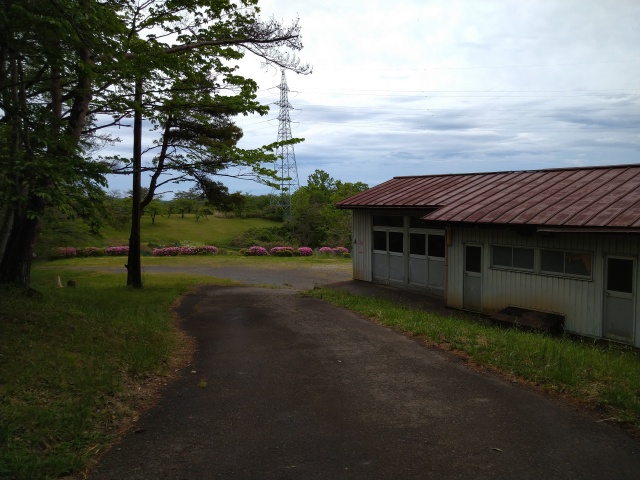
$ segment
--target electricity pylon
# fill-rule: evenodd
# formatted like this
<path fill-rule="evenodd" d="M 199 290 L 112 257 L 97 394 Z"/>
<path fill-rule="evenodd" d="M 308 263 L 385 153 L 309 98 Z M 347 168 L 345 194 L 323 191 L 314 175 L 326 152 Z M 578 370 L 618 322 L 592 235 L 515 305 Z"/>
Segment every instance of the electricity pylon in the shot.
<path fill-rule="evenodd" d="M 272 191 L 273 197 L 274 205 L 278 207 L 282 207 L 285 219 L 291 220 L 292 214 L 292 195 L 297 188 L 299 188 L 299 181 L 293 144 L 279 146 L 276 152 L 277 158 L 274 168 L 278 171 L 280 191 Z M 292 140 L 291 129 L 291 124 L 289 110 L 294 109 L 288 100 L 288 95 L 289 89 L 286 81 L 284 68 L 283 70 L 279 87 L 280 91 L 280 97 L 279 101 L 273 103 L 280 107 L 278 118 L 279 122 L 277 142 Z"/>

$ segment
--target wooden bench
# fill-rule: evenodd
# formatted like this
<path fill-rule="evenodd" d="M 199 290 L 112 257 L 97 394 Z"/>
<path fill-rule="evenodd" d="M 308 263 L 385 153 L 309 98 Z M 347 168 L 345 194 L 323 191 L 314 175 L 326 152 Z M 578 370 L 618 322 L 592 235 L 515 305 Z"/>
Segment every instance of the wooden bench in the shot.
<path fill-rule="evenodd" d="M 559 332 L 563 330 L 565 317 L 561 315 L 526 309 L 518 307 L 509 306 L 499 312 L 491 315 L 491 318 L 498 321 L 526 327 L 542 331 Z"/>

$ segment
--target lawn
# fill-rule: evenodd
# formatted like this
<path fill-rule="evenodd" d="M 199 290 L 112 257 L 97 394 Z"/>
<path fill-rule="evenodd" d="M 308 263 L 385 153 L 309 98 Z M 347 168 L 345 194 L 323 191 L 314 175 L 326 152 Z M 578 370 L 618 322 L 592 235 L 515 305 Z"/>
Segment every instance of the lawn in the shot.
<path fill-rule="evenodd" d="M 225 247 L 229 246 L 230 242 L 248 229 L 279 226 L 283 223 L 259 218 L 220 218 L 213 215 L 197 219 L 191 214 L 186 214 L 183 219 L 180 215 L 173 215 L 169 217 L 157 217 L 153 225 L 149 216 L 143 216 L 141 220 L 141 244 L 146 245 L 169 245 L 191 243 L 197 243 Z M 102 228 L 99 235 L 92 235 L 88 233 L 88 227 L 79 221 L 70 221 L 56 228 L 51 228 L 43 232 L 42 237 L 37 244 L 37 253 L 45 255 L 55 247 L 101 247 L 127 245 L 130 234 L 130 226 L 117 229 L 107 225 Z"/>
<path fill-rule="evenodd" d="M 0 419 L 0 478 L 22 479 L 53 478 L 85 469 L 109 444 L 122 426 L 149 400 L 143 386 L 159 382 L 174 371 L 189 352 L 189 341 L 181 335 L 172 319 L 170 305 L 194 283 L 229 283 L 212 277 L 147 275 L 144 290 L 125 288 L 117 275 L 83 270 L 68 272 L 83 288 L 55 288 L 48 271 L 35 268 L 31 285 L 41 294 L 27 297 L 22 291 L 3 287 L 0 299 Z"/>

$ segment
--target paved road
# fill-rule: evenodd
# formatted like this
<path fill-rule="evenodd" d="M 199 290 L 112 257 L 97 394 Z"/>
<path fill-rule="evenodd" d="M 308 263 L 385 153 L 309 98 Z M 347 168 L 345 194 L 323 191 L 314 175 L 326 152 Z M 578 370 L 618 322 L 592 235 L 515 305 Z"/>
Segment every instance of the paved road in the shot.
<path fill-rule="evenodd" d="M 184 327 L 198 342 L 194 361 L 166 389 L 158 406 L 142 417 L 133 431 L 107 456 L 91 478 L 96 479 L 441 479 L 637 479 L 640 471 L 640 445 L 622 433 L 533 392 L 489 374 L 477 373 L 452 357 L 321 301 L 297 296 L 295 291 L 240 287 L 205 287 L 186 298 L 179 309 Z"/>

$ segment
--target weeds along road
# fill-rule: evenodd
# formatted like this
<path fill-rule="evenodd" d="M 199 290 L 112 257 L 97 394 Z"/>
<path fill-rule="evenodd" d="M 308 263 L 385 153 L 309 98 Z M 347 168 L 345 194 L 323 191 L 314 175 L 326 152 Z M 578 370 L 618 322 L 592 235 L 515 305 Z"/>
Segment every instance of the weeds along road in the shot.
<path fill-rule="evenodd" d="M 184 298 L 178 310 L 185 331 L 194 337 L 197 350 L 193 360 L 164 390 L 157 406 L 142 416 L 134 428 L 103 460 L 90 479 L 370 479 L 452 478 L 497 479 L 636 479 L 640 470 L 640 445 L 616 429 L 574 411 L 536 393 L 492 375 L 474 371 L 453 357 L 322 301 L 297 295 L 293 289 L 203 286 Z"/>

